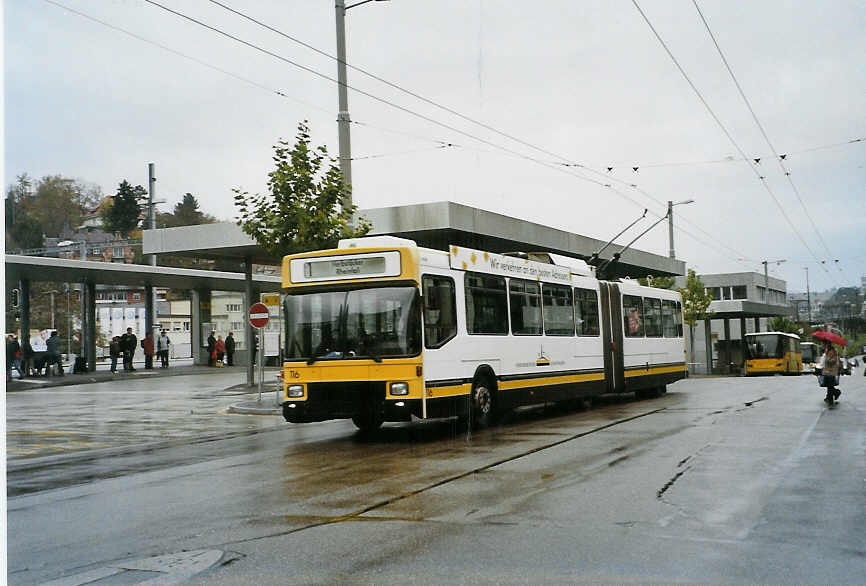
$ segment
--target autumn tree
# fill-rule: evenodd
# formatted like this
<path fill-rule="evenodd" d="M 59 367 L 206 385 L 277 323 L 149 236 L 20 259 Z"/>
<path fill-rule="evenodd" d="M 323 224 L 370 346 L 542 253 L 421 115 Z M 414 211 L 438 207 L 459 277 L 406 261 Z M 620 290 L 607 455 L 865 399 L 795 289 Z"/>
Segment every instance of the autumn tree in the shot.
<path fill-rule="evenodd" d="M 101 191 L 98 186 L 79 180 L 57 175 L 46 176 L 34 183 L 26 173 L 16 177 L 16 182 L 8 188 L 5 205 L 6 217 L 6 240 L 8 248 L 40 248 L 43 244 L 43 237 L 59 237 L 65 226 L 74 229 L 81 225 L 83 215 L 101 199 Z"/>
<path fill-rule="evenodd" d="M 351 223 L 357 207 L 347 205 L 351 187 L 344 183 L 335 159 L 329 157 L 325 146 L 311 147 L 309 125 L 304 121 L 298 125 L 298 132 L 294 148 L 282 139 L 274 146 L 275 169 L 268 174 L 268 193 L 256 196 L 235 188 L 234 200 L 239 214 L 237 222 L 245 232 L 270 254 L 277 257 L 300 252 L 335 247 L 339 239 L 363 236 L 371 229 L 370 224 L 362 217 L 354 228 Z"/>

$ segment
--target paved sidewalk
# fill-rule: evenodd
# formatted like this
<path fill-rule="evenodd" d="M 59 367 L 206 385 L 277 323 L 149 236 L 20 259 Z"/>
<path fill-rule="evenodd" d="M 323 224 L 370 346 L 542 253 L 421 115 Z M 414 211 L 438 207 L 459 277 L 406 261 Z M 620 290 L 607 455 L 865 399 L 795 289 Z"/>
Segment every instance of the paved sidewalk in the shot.
<path fill-rule="evenodd" d="M 146 378 L 153 378 L 214 373 L 237 373 L 240 377 L 246 370 L 246 366 L 218 367 L 209 367 L 205 365 L 194 365 L 188 360 L 183 363 L 164 369 L 157 366 L 150 370 L 145 369 L 143 363 L 135 365 L 135 371 L 124 371 L 120 369 L 115 373 L 105 370 L 99 370 L 92 372 L 80 374 L 71 374 L 68 370 L 64 376 L 36 376 L 21 378 L 15 376 L 6 383 L 6 392 L 15 392 L 36 390 L 45 388 L 127 380 L 138 380 Z M 273 380 L 278 372 L 278 367 L 265 367 L 265 387 L 270 384 L 275 388 L 274 383 L 267 383 L 269 379 Z M 251 388 L 250 393 L 258 390 L 256 386 Z"/>

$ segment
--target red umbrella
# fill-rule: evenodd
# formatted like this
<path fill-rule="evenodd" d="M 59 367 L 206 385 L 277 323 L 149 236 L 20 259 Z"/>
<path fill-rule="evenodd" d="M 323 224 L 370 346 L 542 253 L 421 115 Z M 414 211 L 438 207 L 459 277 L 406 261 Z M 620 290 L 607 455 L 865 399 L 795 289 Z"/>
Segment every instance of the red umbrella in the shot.
<path fill-rule="evenodd" d="M 812 333 L 811 335 L 815 338 L 844 346 L 848 346 L 846 340 L 837 334 L 829 331 L 819 330 Z"/>

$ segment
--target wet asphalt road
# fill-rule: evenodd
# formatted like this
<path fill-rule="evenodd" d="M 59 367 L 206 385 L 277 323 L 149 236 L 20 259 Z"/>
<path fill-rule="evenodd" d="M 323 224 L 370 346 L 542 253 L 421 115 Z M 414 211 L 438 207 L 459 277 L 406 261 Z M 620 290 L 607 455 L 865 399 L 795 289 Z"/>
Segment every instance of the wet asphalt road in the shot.
<path fill-rule="evenodd" d="M 641 583 L 650 582 L 751 583 L 866 583 L 866 439 L 863 424 L 866 407 L 866 376 L 844 377 L 842 403 L 828 410 L 813 377 L 699 378 L 678 382 L 660 399 L 605 398 L 589 411 L 548 409 L 517 413 L 491 429 L 469 434 L 450 421 L 388 426 L 365 438 L 347 421 L 292 426 L 275 417 L 230 416 L 221 411 L 235 399 L 214 391 L 228 384 L 217 374 L 170 378 L 171 391 L 140 389 L 137 398 L 113 408 L 114 394 L 87 386 L 62 389 L 72 406 L 59 429 L 98 443 L 101 450 L 10 461 L 8 515 L 9 583 L 30 584 L 100 570 L 119 560 L 166 554 L 186 549 L 211 549 L 225 552 L 223 563 L 190 579 L 200 584 L 359 583 Z M 7 396 L 8 431 L 39 426 L 35 398 Z M 128 573 L 94 583 L 103 584 L 136 582 L 138 574 Z M 122 410 L 149 411 L 148 425 Z M 28 414 L 26 427 L 16 424 L 18 409 Z M 189 418 L 188 402 L 200 405 Z M 150 446 L 134 447 L 145 437 Z"/>

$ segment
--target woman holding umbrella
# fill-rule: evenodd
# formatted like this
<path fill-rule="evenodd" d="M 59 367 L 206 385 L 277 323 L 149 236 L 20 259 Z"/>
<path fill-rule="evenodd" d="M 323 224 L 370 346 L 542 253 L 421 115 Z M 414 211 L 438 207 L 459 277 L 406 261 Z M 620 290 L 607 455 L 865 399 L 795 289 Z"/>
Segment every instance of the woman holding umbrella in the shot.
<path fill-rule="evenodd" d="M 839 398 L 841 391 L 837 388 L 840 365 L 840 360 L 837 352 L 833 346 L 833 342 L 847 345 L 844 339 L 834 333 L 825 331 L 813 332 L 813 337 L 824 340 L 825 344 L 824 353 L 821 359 L 821 369 L 822 381 L 820 385 L 827 388 L 827 393 L 824 400 L 830 405 Z"/>

